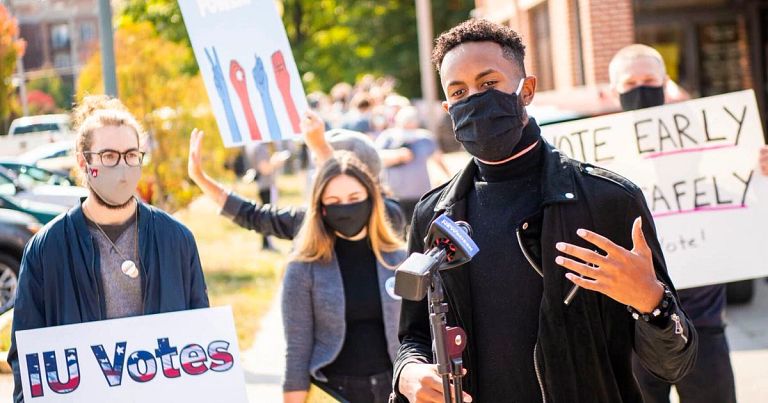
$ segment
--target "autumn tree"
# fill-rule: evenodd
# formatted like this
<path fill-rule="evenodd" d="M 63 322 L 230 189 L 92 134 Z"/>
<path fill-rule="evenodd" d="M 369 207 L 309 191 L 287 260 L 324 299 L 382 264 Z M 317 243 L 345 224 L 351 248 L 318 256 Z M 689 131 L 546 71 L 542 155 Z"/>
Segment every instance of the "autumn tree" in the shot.
<path fill-rule="evenodd" d="M 16 67 L 17 59 L 23 56 L 25 48 L 25 42 L 17 37 L 19 32 L 17 21 L 2 4 L 0 7 L 0 132 L 4 133 L 9 126 L 13 103 L 17 100 L 12 80 L 13 73 Z"/>
<path fill-rule="evenodd" d="M 410 97 L 420 97 L 420 81 L 415 0 L 277 0 L 296 62 L 308 92 L 316 90 L 327 91 L 339 81 L 353 82 L 363 74 L 390 75 L 398 79 L 398 92 Z M 143 21 L 151 23 L 164 38 L 189 46 L 189 40 L 177 2 L 173 0 L 127 0 L 120 14 L 120 21 Z M 475 4 L 475 0 L 444 0 L 432 2 L 433 27 L 435 35 L 468 18 Z"/>
<path fill-rule="evenodd" d="M 122 24 L 115 33 L 115 52 L 119 98 L 142 123 L 148 134 L 148 147 L 152 156 L 144 173 L 153 188 L 153 203 L 167 210 L 173 211 L 188 204 L 199 191 L 188 182 L 186 166 L 189 134 L 195 126 L 211 134 L 205 138 L 210 171 L 221 177 L 227 175 L 223 170 L 224 161 L 231 156 L 231 152 L 224 149 L 217 135 L 217 127 L 211 111 L 201 76 L 186 74 L 182 68 L 189 60 L 190 54 L 185 46 L 160 37 L 149 22 Z M 100 55 L 97 51 L 84 66 L 78 81 L 77 98 L 81 100 L 84 95 L 103 93 L 103 84 Z"/>

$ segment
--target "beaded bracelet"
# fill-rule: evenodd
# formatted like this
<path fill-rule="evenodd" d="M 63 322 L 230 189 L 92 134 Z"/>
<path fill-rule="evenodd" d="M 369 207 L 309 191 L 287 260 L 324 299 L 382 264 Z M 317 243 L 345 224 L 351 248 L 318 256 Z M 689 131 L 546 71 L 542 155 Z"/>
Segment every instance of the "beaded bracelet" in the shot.
<path fill-rule="evenodd" d="M 627 310 L 635 320 L 641 320 L 647 322 L 660 317 L 666 317 L 670 315 L 670 308 L 674 302 L 674 295 L 665 283 L 661 283 L 664 289 L 662 301 L 649 313 L 642 313 L 627 304 Z"/>

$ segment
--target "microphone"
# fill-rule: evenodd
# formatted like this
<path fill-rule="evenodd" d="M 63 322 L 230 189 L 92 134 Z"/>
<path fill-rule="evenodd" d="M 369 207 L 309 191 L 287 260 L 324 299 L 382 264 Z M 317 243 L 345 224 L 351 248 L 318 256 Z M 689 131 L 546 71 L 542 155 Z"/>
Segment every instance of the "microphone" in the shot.
<path fill-rule="evenodd" d="M 431 276 L 434 271 L 450 269 L 469 262 L 479 249 L 470 236 L 472 231 L 469 224 L 462 221 L 454 222 L 444 213 L 433 221 L 429 229 L 425 244 L 430 248 L 424 253 L 413 253 L 399 266 L 395 273 L 395 293 L 406 300 L 417 301 L 424 299 L 431 284 Z"/>

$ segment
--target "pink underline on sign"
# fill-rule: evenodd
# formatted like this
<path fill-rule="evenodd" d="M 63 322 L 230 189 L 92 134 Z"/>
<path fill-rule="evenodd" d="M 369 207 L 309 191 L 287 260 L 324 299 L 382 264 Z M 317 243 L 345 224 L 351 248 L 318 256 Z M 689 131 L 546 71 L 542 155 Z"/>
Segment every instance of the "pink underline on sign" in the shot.
<path fill-rule="evenodd" d="M 728 148 L 736 146 L 732 144 L 726 145 L 719 145 L 715 146 L 705 147 L 686 149 L 674 150 L 675 151 L 658 152 L 646 155 L 644 158 L 647 159 L 651 159 L 665 156 L 685 153 L 700 152 L 718 149 Z"/>
<path fill-rule="evenodd" d="M 655 213 L 651 215 L 656 218 L 683 214 L 703 212 L 732 210 L 744 209 L 749 207 L 745 205 L 739 206 L 729 206 L 707 207 L 701 207 L 689 210 L 673 211 L 661 213 Z"/>

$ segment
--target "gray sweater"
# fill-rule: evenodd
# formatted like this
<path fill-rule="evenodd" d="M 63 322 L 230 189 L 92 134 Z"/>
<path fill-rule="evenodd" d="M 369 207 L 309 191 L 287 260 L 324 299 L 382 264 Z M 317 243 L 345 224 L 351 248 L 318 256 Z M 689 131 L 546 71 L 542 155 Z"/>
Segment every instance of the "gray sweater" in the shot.
<path fill-rule="evenodd" d="M 294 391 L 307 390 L 310 386 L 310 377 L 322 382 L 328 381 L 320 370 L 334 361 L 342 349 L 346 332 L 345 313 L 345 300 L 342 277 L 335 255 L 330 263 L 310 262 L 292 262 L 288 265 L 283 283 L 282 308 L 285 336 L 287 344 L 286 359 L 286 367 L 283 385 L 284 391 Z M 377 261 L 377 268 L 382 305 L 383 317 L 390 358 L 394 361 L 399 345 L 397 334 L 400 314 L 400 298 L 394 294 L 394 272 Z M 406 258 L 405 250 L 382 254 L 384 259 L 390 265 L 398 265 Z"/>

